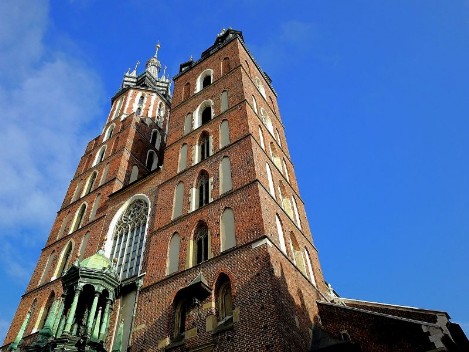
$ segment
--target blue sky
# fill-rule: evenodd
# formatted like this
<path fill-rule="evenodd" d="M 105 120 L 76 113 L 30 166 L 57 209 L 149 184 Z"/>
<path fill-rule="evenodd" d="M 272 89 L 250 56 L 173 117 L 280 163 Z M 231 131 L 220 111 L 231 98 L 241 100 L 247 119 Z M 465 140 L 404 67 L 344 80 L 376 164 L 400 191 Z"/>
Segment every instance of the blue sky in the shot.
<path fill-rule="evenodd" d="M 448 311 L 453 319 L 469 332 L 468 270 L 469 224 L 469 105 L 468 92 L 469 70 L 469 1 L 414 0 L 310 1 L 177 1 L 47 1 L 7 0 L 0 3 L 0 106 L 2 120 L 0 162 L 0 278 L 4 286 L 0 308 L 0 338 L 4 336 L 24 291 L 73 173 L 88 141 L 100 133 L 112 96 L 120 85 L 123 73 L 138 60 L 144 62 L 153 54 L 156 41 L 161 41 L 160 59 L 174 76 L 180 63 L 192 56 L 198 58 L 224 26 L 242 30 L 247 44 L 258 62 L 273 80 L 286 130 L 288 144 L 325 276 L 339 294 L 346 297 Z"/>

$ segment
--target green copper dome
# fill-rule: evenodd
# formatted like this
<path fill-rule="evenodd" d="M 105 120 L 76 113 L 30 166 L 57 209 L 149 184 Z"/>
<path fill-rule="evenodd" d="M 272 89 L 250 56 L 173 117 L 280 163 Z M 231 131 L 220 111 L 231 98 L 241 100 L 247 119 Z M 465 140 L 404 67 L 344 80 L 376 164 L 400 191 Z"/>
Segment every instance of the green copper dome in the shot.
<path fill-rule="evenodd" d="M 89 257 L 84 259 L 80 264 L 80 267 L 87 268 L 87 269 L 100 270 L 105 269 L 111 267 L 112 265 L 111 261 L 105 256 L 103 251 L 100 249 L 97 253 Z"/>

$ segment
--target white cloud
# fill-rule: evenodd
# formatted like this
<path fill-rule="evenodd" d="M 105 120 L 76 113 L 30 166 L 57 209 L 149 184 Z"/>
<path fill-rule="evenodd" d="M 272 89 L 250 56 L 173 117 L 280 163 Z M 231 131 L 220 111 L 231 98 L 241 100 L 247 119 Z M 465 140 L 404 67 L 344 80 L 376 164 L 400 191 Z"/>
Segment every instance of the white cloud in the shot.
<path fill-rule="evenodd" d="M 43 53 L 43 45 L 42 38 L 47 28 L 48 1 L 44 0 L 31 1 L 23 0 L 5 0 L 0 2 L 0 53 L 0 78 L 5 79 L 24 74 L 31 64 L 38 60 Z"/>
<path fill-rule="evenodd" d="M 48 3 L 44 1 L 13 0 L 0 2 L 0 88 L 0 106 L 2 125 L 0 132 L 1 147 L 0 152 L 0 262 L 3 270 L 7 275 L 27 281 L 35 259 L 23 258 L 21 265 L 18 261 L 23 246 L 42 244 L 47 234 L 86 142 L 91 138 L 86 128 L 99 112 L 102 89 L 99 76 L 78 59 L 64 47 L 53 47 L 43 40 L 49 26 Z M 73 43 L 65 43 L 66 48 L 73 47 Z"/>

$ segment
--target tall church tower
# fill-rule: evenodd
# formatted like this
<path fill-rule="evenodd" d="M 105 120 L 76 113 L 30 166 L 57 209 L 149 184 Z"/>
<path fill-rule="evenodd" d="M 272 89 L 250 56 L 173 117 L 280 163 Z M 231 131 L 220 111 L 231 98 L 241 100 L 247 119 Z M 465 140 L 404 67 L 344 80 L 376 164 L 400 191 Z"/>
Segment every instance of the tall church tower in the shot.
<path fill-rule="evenodd" d="M 202 53 L 200 60 L 181 63 L 179 73 L 174 79 L 175 84 L 163 170 L 165 180 L 158 186 L 153 231 L 148 237 L 148 251 L 144 261 L 145 277 L 139 294 L 131 343 L 139 350 L 182 349 L 190 350 L 203 347 L 203 351 L 251 350 L 306 350 L 310 341 L 310 330 L 316 312 L 315 301 L 324 298 L 325 286 L 298 189 L 274 92 L 269 78 L 255 62 L 245 46 L 241 32 L 229 30 L 220 33 L 212 46 Z"/>
<path fill-rule="evenodd" d="M 100 135 L 89 143 L 75 173 L 34 272 L 6 337 L 2 350 L 47 351 L 260 351 L 355 350 L 349 334 L 357 328 L 354 318 L 349 325 L 342 309 L 363 310 L 363 304 L 342 301 L 324 281 L 288 149 L 284 130 L 271 80 L 254 60 L 245 45 L 241 32 L 230 29 L 221 32 L 198 61 L 190 60 L 180 65 L 180 71 L 174 78 L 174 95 L 170 96 L 170 83 L 158 59 L 159 43 L 141 74 L 137 73 L 138 65 L 124 75 L 122 86 L 112 100 L 111 109 Z M 363 336 L 358 331 L 352 338 L 358 340 Z M 336 345 L 345 349 L 329 349 Z"/>

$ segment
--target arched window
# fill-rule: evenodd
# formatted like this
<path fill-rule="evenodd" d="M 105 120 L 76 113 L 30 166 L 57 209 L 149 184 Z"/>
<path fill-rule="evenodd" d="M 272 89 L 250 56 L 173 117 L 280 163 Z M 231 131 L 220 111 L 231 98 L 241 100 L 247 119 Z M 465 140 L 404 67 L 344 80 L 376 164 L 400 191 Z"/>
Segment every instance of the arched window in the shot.
<path fill-rule="evenodd" d="M 141 115 L 141 111 L 142 111 L 141 107 L 138 107 L 136 111 L 136 116 L 140 116 Z"/>
<path fill-rule="evenodd" d="M 49 272 L 52 264 L 55 259 L 56 253 L 55 255 L 55 251 L 52 251 L 47 261 L 40 279 L 39 284 L 40 285 L 45 283 L 49 275 Z"/>
<path fill-rule="evenodd" d="M 69 233 L 71 233 L 77 230 L 82 227 L 84 220 L 84 215 L 86 211 L 87 205 L 86 203 L 83 203 L 78 210 L 76 214 L 71 228 L 70 229 Z"/>
<path fill-rule="evenodd" d="M 182 215 L 183 211 L 183 207 L 184 189 L 184 184 L 183 182 L 179 182 L 176 186 L 174 193 L 172 219 L 174 219 Z"/>
<path fill-rule="evenodd" d="M 199 162 L 204 160 L 209 157 L 211 153 L 210 138 L 209 134 L 207 132 L 203 132 L 205 133 L 202 133 L 199 141 Z"/>
<path fill-rule="evenodd" d="M 167 272 L 166 270 L 167 275 L 171 274 L 178 271 L 179 260 L 180 246 L 180 237 L 178 233 L 174 233 L 170 240 L 168 248 L 167 267 Z"/>
<path fill-rule="evenodd" d="M 230 61 L 229 57 L 225 57 L 222 62 L 222 74 L 224 75 L 230 71 L 231 70 Z"/>
<path fill-rule="evenodd" d="M 230 144 L 229 128 L 229 124 L 228 120 L 224 119 L 220 125 L 220 148 L 222 148 Z"/>
<path fill-rule="evenodd" d="M 316 286 L 316 282 L 314 274 L 311 263 L 309 252 L 307 248 L 305 246 L 304 250 L 304 254 L 306 259 L 306 263 L 308 268 L 308 272 L 309 274 L 310 280 L 314 286 Z"/>
<path fill-rule="evenodd" d="M 230 280 L 227 275 L 221 274 L 217 282 L 216 289 L 216 306 L 218 314 L 218 319 L 220 323 L 231 322 L 233 314 L 232 293 Z"/>
<path fill-rule="evenodd" d="M 195 233 L 194 250 L 195 264 L 199 264 L 209 259 L 209 233 L 207 225 L 205 223 L 201 222 L 198 226 Z"/>
<path fill-rule="evenodd" d="M 203 88 L 207 87 L 213 83 L 213 70 L 211 69 L 206 69 L 200 74 L 197 80 L 197 87 L 196 92 L 198 92 L 202 90 Z"/>
<path fill-rule="evenodd" d="M 97 171 L 94 171 L 90 176 L 87 182 L 82 196 L 89 194 L 92 190 L 97 177 Z"/>
<path fill-rule="evenodd" d="M 222 194 L 232 189 L 231 165 L 230 162 L 229 157 L 226 156 L 222 158 L 222 159 L 219 166 L 219 174 L 220 184 L 219 186 L 220 190 L 220 194 Z"/>
<path fill-rule="evenodd" d="M 190 113 L 185 116 L 184 125 L 184 135 L 188 134 L 191 131 L 192 127 L 192 113 L 191 115 Z"/>
<path fill-rule="evenodd" d="M 151 150 L 150 150 L 147 155 L 146 166 L 147 169 L 151 171 L 152 171 L 157 168 L 158 162 L 158 158 L 155 152 Z"/>
<path fill-rule="evenodd" d="M 263 134 L 262 129 L 259 125 L 259 138 L 260 144 L 263 150 L 264 149 L 265 151 L 265 146 Z"/>
<path fill-rule="evenodd" d="M 65 248 L 62 253 L 60 260 L 58 264 L 58 268 L 56 270 L 56 276 L 60 277 L 61 275 L 62 277 L 71 265 L 73 247 L 73 243 L 74 242 L 70 241 Z"/>
<path fill-rule="evenodd" d="M 224 90 L 221 95 L 220 98 L 220 103 L 221 109 L 220 107 L 220 112 L 223 112 L 227 110 L 228 108 L 228 91 L 226 90 Z"/>
<path fill-rule="evenodd" d="M 49 295 L 43 310 L 42 313 L 38 327 L 43 328 L 45 323 L 46 323 L 47 316 L 48 316 L 53 303 L 55 299 L 55 293 L 53 290 Z"/>
<path fill-rule="evenodd" d="M 225 208 L 222 214 L 221 219 L 220 225 L 221 243 L 221 251 L 229 249 L 236 246 L 235 227 L 234 211 L 230 208 Z"/>
<path fill-rule="evenodd" d="M 138 167 L 137 165 L 133 165 L 129 181 L 130 184 L 138 179 L 139 171 Z"/>
<path fill-rule="evenodd" d="M 179 154 L 178 167 L 178 172 L 180 172 L 187 168 L 187 144 L 185 143 L 181 146 Z"/>
<path fill-rule="evenodd" d="M 188 81 L 184 86 L 183 91 L 183 100 L 185 100 L 189 98 L 191 94 L 191 85 Z"/>
<path fill-rule="evenodd" d="M 202 171 L 199 176 L 197 184 L 197 200 L 198 208 L 199 208 L 209 203 L 210 201 L 209 179 L 209 175 L 206 171 Z"/>
<path fill-rule="evenodd" d="M 293 232 L 290 232 L 291 248 L 294 259 L 294 261 L 296 265 L 304 275 L 307 275 L 303 256 L 303 253 L 300 248 L 296 238 Z"/>
<path fill-rule="evenodd" d="M 119 275 L 121 280 L 134 276 L 138 274 L 142 256 L 146 230 L 146 226 L 149 208 L 147 202 L 142 199 L 137 199 L 131 203 L 121 216 L 116 225 L 114 232 L 113 243 L 111 253 L 111 258 L 117 260 L 116 270 Z"/>
<path fill-rule="evenodd" d="M 266 164 L 266 170 L 268 182 L 269 188 L 269 192 L 275 199 L 275 193 L 272 176 L 271 169 L 267 162 Z"/>
<path fill-rule="evenodd" d="M 115 124 L 111 124 L 107 129 L 104 136 L 103 141 L 106 141 L 112 137 L 114 129 L 115 129 Z"/>
<path fill-rule="evenodd" d="M 79 250 L 79 254 L 78 259 L 81 260 L 83 259 L 86 249 L 88 241 L 90 234 L 88 231 L 83 238 L 81 242 Z"/>
<path fill-rule="evenodd" d="M 201 119 L 202 125 L 207 123 L 210 122 L 210 121 L 212 117 L 212 110 L 211 106 L 207 106 L 209 107 L 205 107 L 203 111 L 202 110 Z"/>
<path fill-rule="evenodd" d="M 101 197 L 101 194 L 98 194 L 97 197 L 96 197 L 92 207 L 89 219 L 90 221 L 94 220 L 94 219 L 96 215 L 97 210 L 98 210 Z"/>
<path fill-rule="evenodd" d="M 256 113 L 257 114 L 258 112 L 257 103 L 255 98 L 253 94 L 252 97 L 252 105 L 253 109 Z"/>
<path fill-rule="evenodd" d="M 279 170 L 282 172 L 282 163 L 280 158 L 276 147 L 274 143 L 272 142 L 270 142 L 270 153 L 272 160 Z"/>
<path fill-rule="evenodd" d="M 194 115 L 194 129 L 196 129 L 208 122 L 212 119 L 213 113 L 213 105 L 214 105 L 212 100 L 204 100 L 196 109 Z"/>
<path fill-rule="evenodd" d="M 266 97 L 266 95 L 265 90 L 261 82 L 261 80 L 257 77 L 255 77 L 255 84 L 261 94 L 265 99 Z"/>
<path fill-rule="evenodd" d="M 275 218 L 276 222 L 277 232 L 279 239 L 280 248 L 285 254 L 286 252 L 286 248 L 284 234 L 282 226 L 282 224 L 278 215 L 277 213 Z"/>
<path fill-rule="evenodd" d="M 138 104 L 138 106 L 142 106 L 144 102 L 144 96 L 142 96 L 144 95 L 140 96 Z"/>
<path fill-rule="evenodd" d="M 94 162 L 93 165 L 94 166 L 98 164 L 103 161 L 105 156 L 105 152 L 107 147 L 108 146 L 104 145 L 99 150 L 97 154 Z"/>

